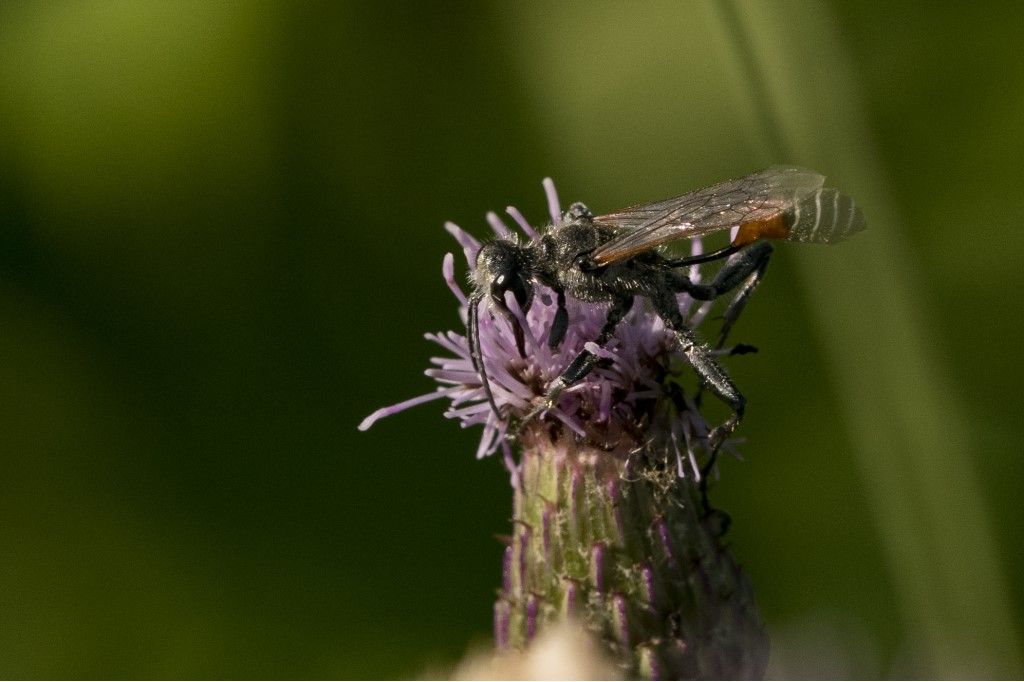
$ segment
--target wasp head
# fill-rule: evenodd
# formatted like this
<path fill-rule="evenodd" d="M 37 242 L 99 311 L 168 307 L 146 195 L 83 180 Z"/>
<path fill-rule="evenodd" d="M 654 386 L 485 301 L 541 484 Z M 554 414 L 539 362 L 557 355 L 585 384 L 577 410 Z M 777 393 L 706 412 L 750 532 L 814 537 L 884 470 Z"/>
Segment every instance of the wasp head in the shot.
<path fill-rule="evenodd" d="M 533 274 L 532 261 L 528 248 L 508 240 L 501 239 L 485 244 L 478 253 L 474 278 L 474 284 L 479 297 L 489 296 L 492 304 L 503 311 L 507 311 L 506 293 L 511 292 L 523 312 L 529 309 L 533 295 Z"/>
<path fill-rule="evenodd" d="M 484 244 L 477 255 L 476 268 L 472 276 L 474 291 L 468 303 L 469 344 L 474 368 L 478 371 L 489 402 L 497 417 L 500 413 L 491 390 L 484 361 L 480 327 L 479 303 L 485 298 L 490 298 L 490 304 L 508 320 L 512 328 L 517 349 L 521 357 L 526 357 L 524 332 L 519 321 L 506 304 L 506 293 L 511 291 L 523 313 L 530 307 L 533 295 L 532 280 L 533 276 L 532 259 L 530 249 L 510 240 L 501 239 Z"/>

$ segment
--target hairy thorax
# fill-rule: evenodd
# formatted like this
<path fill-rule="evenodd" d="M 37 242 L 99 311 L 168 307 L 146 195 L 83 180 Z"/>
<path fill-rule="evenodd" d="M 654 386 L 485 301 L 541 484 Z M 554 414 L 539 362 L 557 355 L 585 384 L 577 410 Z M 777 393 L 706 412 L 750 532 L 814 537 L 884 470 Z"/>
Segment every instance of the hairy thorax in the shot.
<path fill-rule="evenodd" d="M 587 220 L 581 220 L 557 226 L 541 239 L 539 270 L 544 273 L 543 278 L 565 290 L 569 295 L 580 300 L 593 302 L 617 300 L 630 295 L 647 295 L 661 288 L 664 269 L 660 264 L 662 260 L 656 252 L 651 252 L 589 272 L 583 270 L 578 266 L 579 257 L 588 253 L 613 237 L 614 233 Z"/>

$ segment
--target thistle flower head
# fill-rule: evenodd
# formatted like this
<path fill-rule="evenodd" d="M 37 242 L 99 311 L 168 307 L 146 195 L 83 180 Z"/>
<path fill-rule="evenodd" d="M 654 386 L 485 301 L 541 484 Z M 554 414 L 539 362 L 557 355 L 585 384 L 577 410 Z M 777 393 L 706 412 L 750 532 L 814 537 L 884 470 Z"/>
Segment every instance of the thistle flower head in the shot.
<path fill-rule="evenodd" d="M 710 429 L 690 398 L 679 388 L 676 340 L 659 317 L 638 301 L 617 328 L 609 343 L 600 348 L 594 342 L 607 318 L 608 304 L 566 300 L 570 323 L 562 342 L 552 349 L 547 341 L 557 311 L 556 296 L 550 289 L 535 282 L 509 282 L 503 290 L 504 301 L 485 298 L 478 315 L 480 352 L 488 380 L 487 387 L 474 366 L 468 334 L 470 298 L 456 280 L 454 255 L 447 253 L 442 262 L 442 276 L 458 303 L 462 329 L 426 334 L 426 338 L 441 347 L 446 353 L 432 358 L 426 374 L 439 384 L 436 391 L 375 411 L 359 425 L 363 431 L 379 419 L 431 400 L 448 399 L 445 417 L 459 420 L 463 427 L 484 426 L 477 454 L 478 459 L 503 448 L 507 462 L 512 462 L 507 440 L 517 423 L 545 399 L 550 385 L 584 348 L 601 358 L 596 368 L 586 378 L 564 391 L 557 403 L 531 426 L 531 434 L 545 433 L 553 437 L 567 436 L 622 455 L 639 446 L 660 445 L 676 455 L 679 475 L 700 475 L 693 449 L 701 447 Z M 467 264 L 469 282 L 475 291 L 481 291 L 512 266 L 504 260 L 516 257 L 516 249 L 489 246 L 539 239 L 539 234 L 515 207 L 506 210 L 520 232 L 513 231 L 495 212 L 486 216 L 497 240 L 482 243 L 450 221 L 446 227 L 461 247 Z M 684 293 L 677 300 L 690 328 L 696 327 L 706 317 L 711 303 L 698 304 Z M 552 225 L 565 220 L 552 180 L 544 179 Z M 700 282 L 700 266 L 692 265 L 688 274 L 693 282 Z M 692 240 L 693 255 L 702 253 L 702 241 Z M 488 249 L 487 257 L 478 258 L 482 249 Z M 488 388 L 498 412 L 492 409 Z"/>
<path fill-rule="evenodd" d="M 662 679 L 757 677 L 762 673 L 768 647 L 748 583 L 720 541 L 728 517 L 710 509 L 694 450 L 707 449 L 708 425 L 680 383 L 681 373 L 693 380 L 679 351 L 677 337 L 655 313 L 637 301 L 602 345 L 595 343 L 609 319 L 609 305 L 566 298 L 563 311 L 557 294 L 536 280 L 548 281 L 540 263 L 544 247 L 527 248 L 541 237 L 517 209 L 508 208 L 519 234 L 492 212 L 487 217 L 496 239 L 483 244 L 450 222 L 445 226 L 463 249 L 471 290 L 468 294 L 456 280 L 454 255 L 445 255 L 441 273 L 459 305 L 460 329 L 425 335 L 444 350 L 425 373 L 439 384 L 434 392 L 373 412 L 359 427 L 365 430 L 380 418 L 430 400 L 448 399 L 445 416 L 482 429 L 478 458 L 502 450 L 513 480 L 513 527 L 504 551 L 503 583 L 494 607 L 495 645 L 500 652 L 527 648 L 548 628 L 567 621 L 582 624 L 623 676 Z M 585 350 L 599 359 L 591 371 L 551 401 L 549 388 Z M 687 325 L 695 328 L 707 316 L 711 303 L 699 305 L 682 293 L 677 302 Z M 553 228 L 577 217 L 578 204 L 563 214 L 551 180 L 544 180 Z M 522 439 L 521 458 L 515 463 L 508 442 L 511 436 Z M 679 479 L 664 464 L 666 454 L 675 455 Z M 701 270 L 693 264 L 688 274 L 691 282 L 700 282 Z M 693 256 L 702 254 L 701 241 L 692 241 Z"/>

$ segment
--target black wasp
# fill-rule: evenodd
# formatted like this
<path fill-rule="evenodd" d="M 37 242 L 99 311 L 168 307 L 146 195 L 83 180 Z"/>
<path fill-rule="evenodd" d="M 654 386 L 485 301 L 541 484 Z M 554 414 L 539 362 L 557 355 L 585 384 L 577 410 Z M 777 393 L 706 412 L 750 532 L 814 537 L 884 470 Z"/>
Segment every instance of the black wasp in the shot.
<path fill-rule="evenodd" d="M 603 347 L 638 296 L 646 299 L 676 337 L 682 352 L 706 387 L 733 410 L 729 418 L 710 433 L 709 447 L 713 454 L 742 420 L 746 401 L 708 347 L 686 326 L 675 295 L 684 292 L 697 300 L 712 300 L 737 289 L 724 314 L 719 347 L 764 273 L 773 248 L 767 239 L 832 244 L 865 228 L 864 216 L 850 197 L 824 185 L 824 175 L 794 167 L 775 167 L 670 199 L 638 205 L 596 217 L 581 203 L 573 204 L 557 223 L 548 226 L 540 237 L 524 244 L 502 238 L 485 244 L 478 253 L 468 321 L 471 356 L 493 410 L 497 411 L 482 358 L 479 325 L 480 305 L 483 300 L 510 318 L 522 349 L 522 332 L 506 305 L 506 293 L 511 292 L 524 312 L 531 304 L 535 282 L 549 287 L 557 296 L 557 311 L 547 338 L 552 348 L 563 340 L 569 323 L 565 296 L 585 301 L 611 303 L 605 323 L 595 342 Z M 526 421 L 554 405 L 563 390 L 584 378 L 594 367 L 597 356 L 584 349 L 549 387 L 545 401 L 526 417 Z M 728 246 L 699 256 L 673 257 L 662 247 L 676 241 L 728 230 L 736 230 Z M 684 266 L 728 258 L 709 284 L 692 282 L 684 273 Z"/>

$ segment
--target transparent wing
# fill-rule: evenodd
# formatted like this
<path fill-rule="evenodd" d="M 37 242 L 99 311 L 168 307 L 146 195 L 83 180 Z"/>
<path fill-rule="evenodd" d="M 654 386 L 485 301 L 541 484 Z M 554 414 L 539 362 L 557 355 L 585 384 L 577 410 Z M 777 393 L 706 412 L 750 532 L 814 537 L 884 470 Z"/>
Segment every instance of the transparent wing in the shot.
<path fill-rule="evenodd" d="M 748 230 L 746 234 L 830 244 L 864 228 L 863 216 L 850 198 L 831 188 L 823 188 L 824 176 L 805 169 L 777 166 L 737 179 L 724 182 L 678 197 L 632 207 L 594 218 L 595 222 L 614 229 L 619 235 L 595 250 L 591 256 L 598 265 L 606 265 L 676 240 L 705 235 L 738 226 L 772 226 L 773 230 Z"/>

